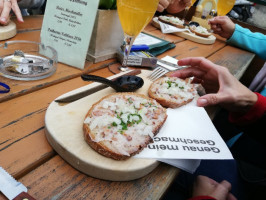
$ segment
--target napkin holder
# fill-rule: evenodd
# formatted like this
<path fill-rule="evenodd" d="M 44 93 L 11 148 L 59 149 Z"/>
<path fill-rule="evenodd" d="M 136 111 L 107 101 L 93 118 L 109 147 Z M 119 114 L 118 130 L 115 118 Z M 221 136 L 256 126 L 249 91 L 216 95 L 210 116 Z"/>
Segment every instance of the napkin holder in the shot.
<path fill-rule="evenodd" d="M 119 19 L 118 15 L 117 10 L 104 10 L 98 9 L 97 15 L 96 17 L 92 35 L 91 38 L 90 44 L 87 55 L 87 60 L 89 60 L 93 62 L 94 63 L 100 62 L 111 58 L 115 58 L 116 56 L 117 50 L 123 42 L 124 35 L 123 32 Z"/>
<path fill-rule="evenodd" d="M 0 41 L 2 40 L 6 40 L 15 36 L 17 32 L 16 28 L 16 24 L 12 21 L 11 21 L 7 24 L 9 25 L 0 25 Z"/>

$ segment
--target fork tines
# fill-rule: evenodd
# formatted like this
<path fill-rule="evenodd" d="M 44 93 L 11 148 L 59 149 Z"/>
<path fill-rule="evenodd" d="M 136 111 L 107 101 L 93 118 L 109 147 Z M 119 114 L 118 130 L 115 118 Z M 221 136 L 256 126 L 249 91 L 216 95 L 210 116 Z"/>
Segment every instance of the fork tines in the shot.
<path fill-rule="evenodd" d="M 155 68 L 152 72 L 147 78 L 151 80 L 152 81 L 154 81 L 159 78 L 166 74 L 168 71 L 169 73 L 169 70 L 160 66 L 159 66 Z"/>

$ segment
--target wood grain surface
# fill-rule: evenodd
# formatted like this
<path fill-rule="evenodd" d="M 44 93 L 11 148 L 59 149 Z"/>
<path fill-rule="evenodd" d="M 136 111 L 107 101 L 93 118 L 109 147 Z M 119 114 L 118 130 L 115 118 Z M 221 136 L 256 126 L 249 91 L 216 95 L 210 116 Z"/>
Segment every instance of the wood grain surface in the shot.
<path fill-rule="evenodd" d="M 49 87 L 43 88 L 19 97 L 13 98 L 7 101 L 0 103 L 1 110 L 0 111 L 1 116 L 0 125 L 0 165 L 11 173 L 16 177 L 18 177 L 27 172 L 37 165 L 52 157 L 55 153 L 52 148 L 47 142 L 44 131 L 44 118 L 47 107 L 54 99 L 63 94 L 70 91 L 89 84 L 78 77 L 64 82 L 55 84 Z M 93 73 L 91 74 L 100 75 L 106 77 L 113 74 L 106 68 Z"/>
<path fill-rule="evenodd" d="M 99 179 L 93 178 L 76 170 L 56 153 L 46 139 L 44 128 L 44 119 L 47 107 L 54 99 L 63 94 L 89 84 L 81 80 L 80 74 L 86 72 L 105 77 L 113 75 L 108 69 L 108 63 L 114 62 L 113 59 L 93 65 L 86 61 L 86 68 L 82 71 L 60 63 L 56 73 L 52 76 L 41 81 L 35 81 L 27 82 L 10 80 L 0 76 L 0 81 L 7 83 L 11 86 L 11 91 L 7 94 L 0 94 L 0 165 L 21 182 L 27 186 L 29 194 L 38 199 L 160 199 L 167 190 L 174 179 L 179 174 L 179 169 L 165 164 L 161 164 L 150 173 L 142 178 L 133 181 L 121 182 L 104 181 Z M 217 64 L 221 64 L 226 67 L 239 79 L 247 68 L 249 63 L 253 60 L 254 54 L 231 46 L 227 46 L 224 39 L 217 37 L 215 43 L 211 45 L 198 44 L 194 42 L 173 35 L 163 34 L 150 25 L 144 30 L 149 33 L 171 41 L 176 44 L 176 48 L 166 52 L 158 57 L 161 58 L 167 55 L 172 56 L 179 59 L 191 56 L 201 56 L 209 59 Z M 42 16 L 29 16 L 24 19 L 24 24 L 17 23 L 18 34 L 9 40 L 28 40 L 39 41 L 42 21 Z M 1 193 L 0 199 L 6 199 Z M 91 69 L 97 69 L 97 71 L 90 72 Z"/>
<path fill-rule="evenodd" d="M 210 60 L 216 64 L 223 66 L 228 68 L 231 73 L 237 78 L 240 79 L 248 67 L 255 56 L 255 54 L 247 51 L 230 46 L 226 46 L 218 51 L 214 54 L 208 58 Z"/>
<path fill-rule="evenodd" d="M 151 172 L 154 168 L 158 166 L 159 162 L 151 159 L 141 159 L 131 158 L 126 160 L 120 161 L 105 157 L 93 150 L 85 141 L 83 135 L 83 130 L 82 125 L 86 115 L 91 106 L 106 95 L 114 93 L 116 91 L 109 87 L 71 103 L 64 105 L 54 102 L 51 103 L 46 112 L 45 119 L 45 125 L 46 135 L 49 142 L 58 153 L 61 156 L 77 169 L 91 176 L 105 180 L 120 181 L 124 181 L 133 180 L 144 176 Z M 144 86 L 135 92 L 148 96 L 148 89 L 151 83 L 146 77 L 152 72 L 146 70 L 142 70 L 141 74 L 137 75 L 143 78 L 144 82 Z M 65 94 L 62 96 L 67 96 L 74 93 L 77 93 L 96 86 L 100 83 L 94 83 L 71 92 L 70 94 Z M 113 78 L 117 77 L 119 74 L 113 77 Z"/>
<path fill-rule="evenodd" d="M 73 168 L 68 164 L 59 156 L 56 156 L 47 162 L 34 170 L 19 180 L 27 186 L 29 190 L 28 193 L 38 199 L 114 199 L 121 200 L 125 199 L 129 200 L 144 199 L 160 199 L 163 195 L 169 186 L 169 183 L 174 180 L 177 174 L 177 169 L 161 163 L 158 167 L 149 174 L 142 178 L 136 180 L 124 182 L 116 182 L 99 180 L 81 173 Z"/>
<path fill-rule="evenodd" d="M 16 23 L 17 27 L 17 32 L 19 33 L 24 32 L 28 32 L 32 31 L 41 30 L 42 25 L 43 15 L 33 15 L 29 16 L 23 16 L 23 18 L 24 22 L 22 23 L 18 22 L 16 18 L 17 17 L 12 17 L 11 19 Z"/>

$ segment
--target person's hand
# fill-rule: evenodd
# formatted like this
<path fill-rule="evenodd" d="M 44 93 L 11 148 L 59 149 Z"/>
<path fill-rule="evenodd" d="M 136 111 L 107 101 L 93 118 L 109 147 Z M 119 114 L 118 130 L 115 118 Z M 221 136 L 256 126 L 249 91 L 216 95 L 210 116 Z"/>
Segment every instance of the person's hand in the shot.
<path fill-rule="evenodd" d="M 166 8 L 167 12 L 172 13 L 172 14 L 177 13 L 185 9 L 186 7 L 191 5 L 191 0 L 160 0 L 159 3 L 157 10 L 157 11 L 162 12 L 163 12 Z"/>
<path fill-rule="evenodd" d="M 205 176 L 199 175 L 194 183 L 192 197 L 201 196 L 210 196 L 218 200 L 236 200 L 236 198 L 230 192 L 231 188 L 231 184 L 227 181 L 225 180 L 220 183 L 216 182 L 216 181 Z"/>
<path fill-rule="evenodd" d="M 10 12 L 11 10 L 12 9 L 16 16 L 18 21 L 21 22 L 23 22 L 23 20 L 21 12 L 17 2 L 21 0 L 0 0 L 0 24 L 2 24 L 4 25 L 8 23 L 9 19 Z"/>
<path fill-rule="evenodd" d="M 196 57 L 188 58 L 182 59 L 178 61 L 178 65 L 183 66 L 188 65 L 192 66 L 187 68 L 173 72 L 171 75 L 177 77 L 184 79 L 190 77 L 194 77 L 192 83 L 200 83 L 204 87 L 207 94 L 198 98 L 197 103 L 198 106 L 203 107 L 213 105 L 220 105 L 226 109 L 232 112 L 236 112 L 240 114 L 245 114 L 256 102 L 258 98 L 256 94 L 251 91 L 237 80 L 229 71 L 227 68 L 217 65 L 208 60 L 204 58 Z"/>
<path fill-rule="evenodd" d="M 168 7 L 172 0 L 160 0 L 158 5 L 157 10 L 158 12 L 162 12 Z"/>
<path fill-rule="evenodd" d="M 224 38 L 229 39 L 232 35 L 233 34 L 235 29 L 235 25 L 228 16 L 218 16 L 209 20 L 208 22 L 211 27 L 211 28 L 215 34 L 217 34 Z"/>

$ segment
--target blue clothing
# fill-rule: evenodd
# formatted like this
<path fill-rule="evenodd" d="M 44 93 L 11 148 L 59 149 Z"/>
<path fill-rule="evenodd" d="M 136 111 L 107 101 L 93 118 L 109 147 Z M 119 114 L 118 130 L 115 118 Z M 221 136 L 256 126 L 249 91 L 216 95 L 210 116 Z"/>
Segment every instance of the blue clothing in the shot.
<path fill-rule="evenodd" d="M 257 32 L 255 33 L 250 31 L 249 29 L 245 28 L 242 27 L 237 24 L 235 26 L 235 30 L 232 36 L 227 40 L 228 44 L 236 46 L 255 53 L 256 54 L 263 59 L 266 60 L 266 35 Z"/>

